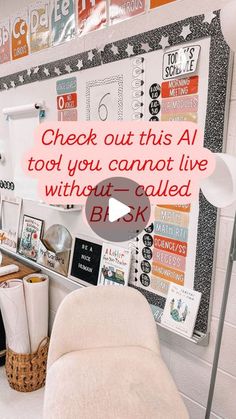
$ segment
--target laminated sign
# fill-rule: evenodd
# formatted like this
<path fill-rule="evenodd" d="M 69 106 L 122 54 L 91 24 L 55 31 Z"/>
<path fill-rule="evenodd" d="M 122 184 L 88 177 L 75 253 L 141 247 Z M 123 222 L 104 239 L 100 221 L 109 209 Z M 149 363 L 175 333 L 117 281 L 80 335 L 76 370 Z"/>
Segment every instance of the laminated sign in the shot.
<path fill-rule="evenodd" d="M 52 30 L 51 34 L 52 38 L 52 45 L 57 45 L 64 42 L 72 39 L 75 35 L 75 17 L 74 0 L 52 0 L 52 14 L 51 18 Z"/>
<path fill-rule="evenodd" d="M 170 51 L 164 54 L 163 59 L 163 79 L 165 80 L 174 78 L 188 74 L 193 73 L 196 71 L 201 47 L 198 45 L 191 45 L 193 46 L 183 47 L 178 50 Z"/>
<path fill-rule="evenodd" d="M 30 43 L 31 53 L 36 52 L 49 47 L 49 7 L 49 1 L 39 1 L 30 6 L 29 10 L 30 22 Z"/>
<path fill-rule="evenodd" d="M 29 53 L 29 49 L 27 37 L 28 31 L 28 24 L 27 9 L 25 9 L 25 10 L 15 14 L 12 18 L 11 20 L 12 52 L 12 59 L 15 60 L 28 55 Z"/>
<path fill-rule="evenodd" d="M 9 20 L 4 21 L 0 22 L 0 64 L 10 61 L 10 24 Z"/>

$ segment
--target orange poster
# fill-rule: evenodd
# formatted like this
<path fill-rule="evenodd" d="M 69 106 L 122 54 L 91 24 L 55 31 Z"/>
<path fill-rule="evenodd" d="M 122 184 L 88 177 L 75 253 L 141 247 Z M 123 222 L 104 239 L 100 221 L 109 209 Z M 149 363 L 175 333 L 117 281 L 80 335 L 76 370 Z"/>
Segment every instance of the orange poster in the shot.
<path fill-rule="evenodd" d="M 168 3 L 170 3 L 176 0 L 150 0 L 150 8 L 153 9 L 151 8 L 156 8 L 156 7 L 164 5 Z"/>
<path fill-rule="evenodd" d="M 15 60 L 28 55 L 29 54 L 28 37 L 28 18 L 27 9 L 25 9 L 25 10 L 15 14 L 15 15 L 11 20 L 11 34 L 12 40 L 11 38 L 12 52 L 12 59 Z"/>

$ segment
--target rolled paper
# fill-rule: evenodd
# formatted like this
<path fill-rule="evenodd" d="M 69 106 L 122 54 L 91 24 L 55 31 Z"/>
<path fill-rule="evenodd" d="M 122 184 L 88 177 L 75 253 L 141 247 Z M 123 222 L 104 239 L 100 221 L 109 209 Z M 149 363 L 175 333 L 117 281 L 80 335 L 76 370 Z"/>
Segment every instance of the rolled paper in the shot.
<path fill-rule="evenodd" d="M 27 276 L 23 279 L 25 296 L 26 308 L 28 323 L 29 333 L 31 352 L 35 352 L 37 350 L 40 343 L 44 338 L 48 336 L 48 329 L 49 307 L 49 280 L 48 276 L 40 274 L 32 274 Z"/>
<path fill-rule="evenodd" d="M 5 265 L 7 266 L 0 267 L 0 276 L 2 276 L 17 272 L 19 271 L 19 267 L 18 266 L 14 264 L 9 264 L 11 265 Z"/>
<path fill-rule="evenodd" d="M 7 346 L 13 351 L 20 354 L 25 354 L 30 353 L 30 345 L 28 329 L 27 318 L 25 303 L 23 283 L 20 279 L 14 279 L 13 280 L 9 280 L 4 283 L 4 286 L 0 287 L 0 306 L 4 327 L 5 329 Z"/>

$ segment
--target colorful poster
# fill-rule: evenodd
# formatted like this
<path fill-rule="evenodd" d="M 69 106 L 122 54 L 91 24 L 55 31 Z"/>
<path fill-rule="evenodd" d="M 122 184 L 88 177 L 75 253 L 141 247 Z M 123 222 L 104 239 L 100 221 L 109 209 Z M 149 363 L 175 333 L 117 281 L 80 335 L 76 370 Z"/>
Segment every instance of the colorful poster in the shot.
<path fill-rule="evenodd" d="M 0 64 L 10 61 L 10 22 L 9 20 L 5 20 L 5 21 L 0 22 Z"/>
<path fill-rule="evenodd" d="M 52 0 L 52 4 L 51 27 L 51 41 L 52 45 L 57 45 L 70 40 L 75 37 L 75 15 L 74 0 Z"/>
<path fill-rule="evenodd" d="M 49 15 L 49 0 L 44 1 L 39 1 L 29 6 L 29 12 L 30 34 L 30 49 L 31 53 L 37 52 L 41 50 L 49 47 L 50 38 Z"/>
<path fill-rule="evenodd" d="M 106 1 L 102 0 L 78 0 L 78 32 L 83 35 L 91 31 L 99 29 L 105 26 L 107 22 L 107 14 Z"/>
<path fill-rule="evenodd" d="M 110 20 L 111 24 L 117 23 L 133 17 L 138 15 L 144 13 L 146 8 L 146 0 L 136 0 L 131 2 L 128 0 L 111 0 L 110 2 L 110 6 L 109 10 L 110 14 Z"/>
<path fill-rule="evenodd" d="M 29 53 L 28 36 L 28 13 L 27 9 L 25 9 L 17 13 L 12 17 L 11 22 L 11 34 L 12 56 L 12 60 L 15 60 L 23 57 L 28 55 Z"/>

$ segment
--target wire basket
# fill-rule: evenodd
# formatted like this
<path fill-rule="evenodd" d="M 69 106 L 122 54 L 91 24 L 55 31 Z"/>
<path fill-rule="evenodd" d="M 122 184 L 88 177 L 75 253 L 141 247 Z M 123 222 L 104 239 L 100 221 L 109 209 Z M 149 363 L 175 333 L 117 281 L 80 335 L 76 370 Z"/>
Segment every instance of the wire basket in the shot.
<path fill-rule="evenodd" d="M 16 353 L 9 348 L 7 348 L 6 355 L 6 363 L 5 367 L 8 380 L 10 387 L 20 392 L 29 392 L 37 390 L 44 386 L 46 377 L 46 373 L 47 359 L 49 344 L 49 338 L 44 338 L 41 342 L 36 352 L 28 354 L 20 354 Z"/>

